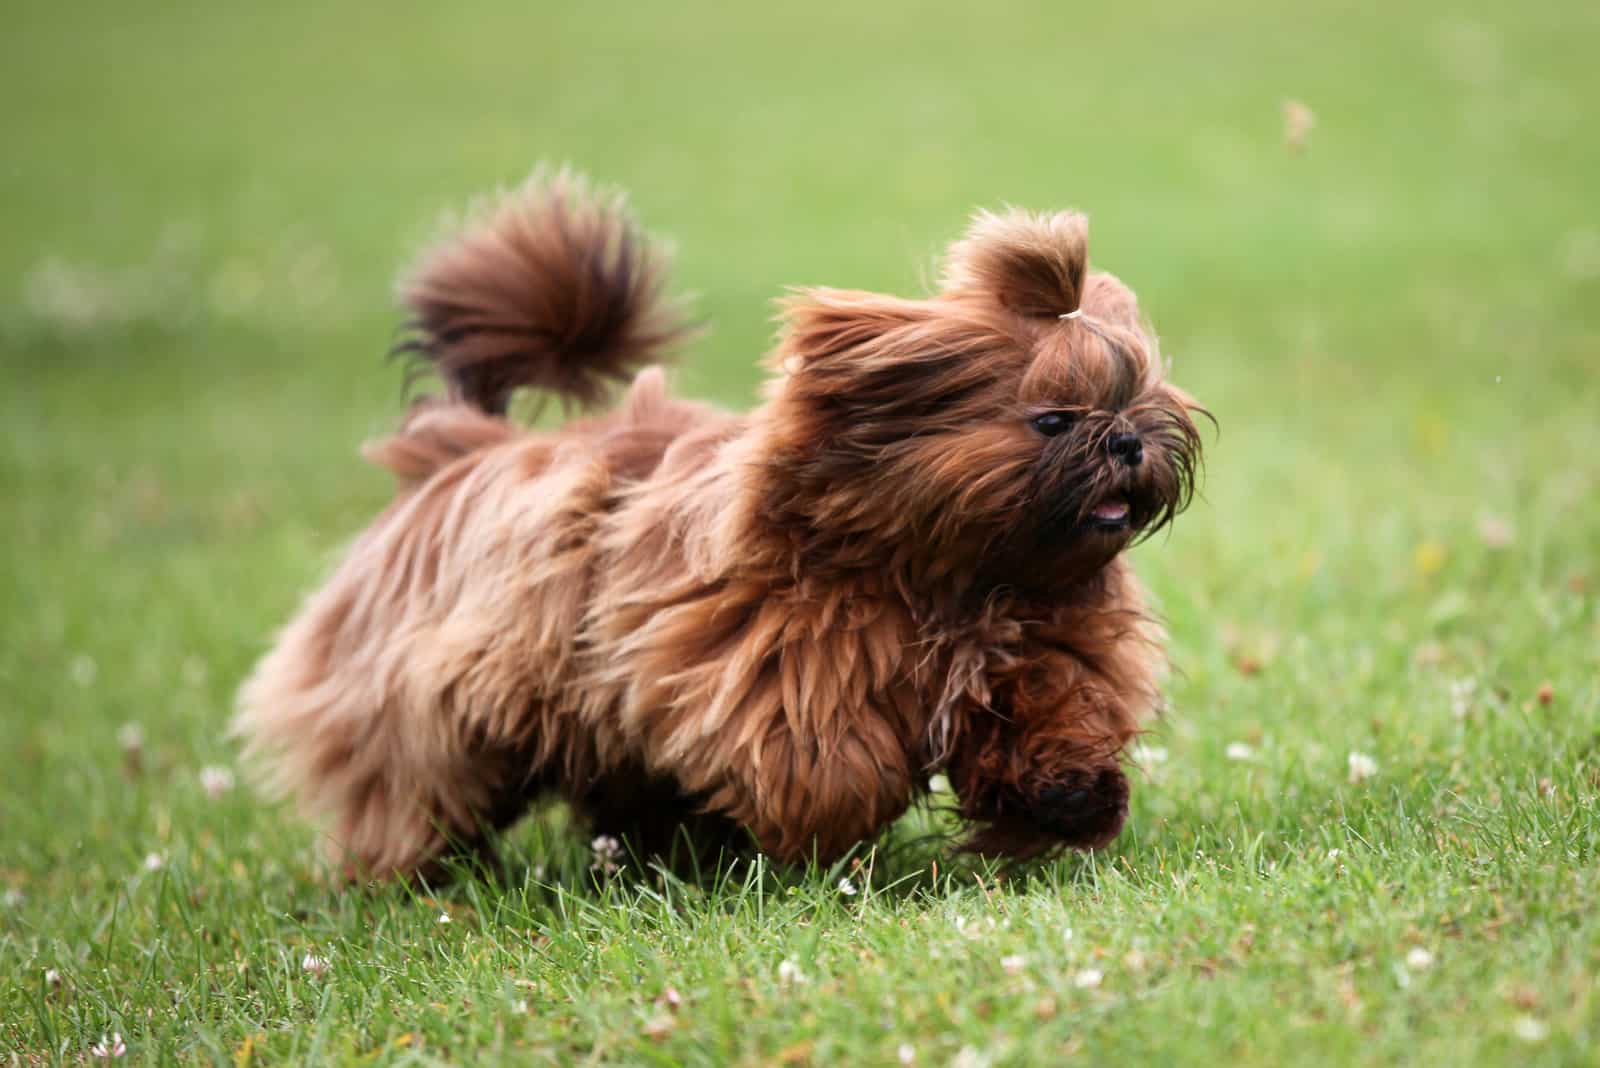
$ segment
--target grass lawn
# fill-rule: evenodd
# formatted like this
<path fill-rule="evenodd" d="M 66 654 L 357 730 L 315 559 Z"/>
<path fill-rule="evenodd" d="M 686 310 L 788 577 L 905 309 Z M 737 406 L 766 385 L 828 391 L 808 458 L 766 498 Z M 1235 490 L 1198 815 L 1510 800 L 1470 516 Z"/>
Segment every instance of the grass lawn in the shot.
<path fill-rule="evenodd" d="M 332 4 L 20 3 L 0 36 L 0 702 L 0 1064 L 77 1061 L 114 1031 L 137 1061 L 630 1064 L 1483 1063 L 1594 1064 L 1600 1044 L 1600 450 L 1600 8 L 1593 4 L 1171 5 L 961 4 L 722 5 Z M 1136 557 L 1172 629 L 1171 711 L 1147 738 L 1128 831 L 1106 852 L 1005 873 L 951 855 L 940 811 L 916 812 L 853 866 L 806 873 L 746 870 L 693 885 L 642 877 L 595 885 L 585 841 L 553 810 L 512 833 L 506 871 L 436 891 L 340 891 L 321 874 L 310 829 L 202 768 L 234 768 L 224 729 L 237 683 L 291 609 L 389 492 L 354 450 L 403 410 L 389 285 L 444 211 L 544 160 L 566 161 L 630 190 L 647 225 L 679 242 L 679 281 L 715 329 L 683 362 L 681 389 L 737 406 L 752 398 L 775 295 L 792 282 L 916 291 L 974 206 L 1081 207 L 1092 214 L 1094 258 L 1138 288 L 1180 382 L 1218 415 L 1201 501 Z M 1305 152 L 1286 150 L 1280 106 L 1289 97 L 1316 112 Z"/>

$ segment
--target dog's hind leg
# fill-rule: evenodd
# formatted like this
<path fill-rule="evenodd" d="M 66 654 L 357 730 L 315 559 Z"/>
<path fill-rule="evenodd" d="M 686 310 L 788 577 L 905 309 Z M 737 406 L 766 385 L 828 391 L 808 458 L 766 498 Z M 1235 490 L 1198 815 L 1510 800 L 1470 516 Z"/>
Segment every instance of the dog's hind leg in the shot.
<path fill-rule="evenodd" d="M 335 849 L 360 869 L 379 876 L 416 871 L 444 854 L 453 841 L 481 842 L 484 827 L 511 820 L 540 768 L 580 765 L 589 736 L 550 710 L 546 697 L 567 684 L 590 565 L 593 514 L 610 481 L 604 470 L 578 456 L 567 465 L 552 465 L 553 443 L 529 436 L 502 441 L 473 415 L 444 426 L 459 413 L 440 409 L 386 449 L 424 469 L 440 458 L 446 465 L 400 496 L 356 544 L 328 584 L 308 601 L 242 689 L 235 728 L 273 793 L 294 795 L 306 810 L 327 820 Z M 478 436 L 492 443 L 483 449 L 469 447 Z"/>

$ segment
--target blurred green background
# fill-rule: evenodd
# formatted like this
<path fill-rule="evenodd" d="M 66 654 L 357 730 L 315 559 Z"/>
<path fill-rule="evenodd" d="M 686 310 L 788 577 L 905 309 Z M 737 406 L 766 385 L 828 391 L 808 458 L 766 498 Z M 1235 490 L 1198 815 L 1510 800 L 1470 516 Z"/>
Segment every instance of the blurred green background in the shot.
<path fill-rule="evenodd" d="M 1332 819 L 1348 747 L 1375 752 L 1386 770 L 1430 768 L 1427 792 L 1372 801 L 1376 828 L 1399 806 L 1552 780 L 1592 813 L 1600 568 L 1600 128 L 1600 6 L 1589 3 L 1214 4 L 597 4 L 12 3 L 0 34 L 0 680 L 9 768 L 0 778 L 0 880 L 35 903 L 75 900 L 74 920 L 27 912 L 3 945 L 18 969 L 53 944 L 88 946 L 122 876 L 148 849 L 236 849 L 250 865 L 307 854 L 308 834 L 238 794 L 221 813 L 188 788 L 195 767 L 232 759 L 222 735 L 234 686 L 300 596 L 388 495 L 387 478 L 356 460 L 357 443 L 392 426 L 403 408 L 401 372 L 382 358 L 395 336 L 392 280 L 450 212 L 553 161 L 627 190 L 647 227 L 678 245 L 677 279 L 713 330 L 682 359 L 681 390 L 736 406 L 750 403 L 773 328 L 771 300 L 796 283 L 919 292 L 973 208 L 1004 204 L 1088 211 L 1093 259 L 1137 289 L 1178 381 L 1217 414 L 1203 497 L 1172 532 L 1137 552 L 1174 634 L 1173 713 L 1158 736 L 1184 771 L 1139 795 L 1134 822 L 1148 838 L 1194 844 L 1234 815 L 1294 853 Z M 1523 957 L 1593 969 L 1595 929 L 1542 929 Z M 124 780 L 114 734 L 127 720 L 142 723 L 154 776 Z M 1234 781 L 1222 747 L 1240 738 L 1273 757 L 1274 769 Z M 1466 678 L 1504 715 L 1478 721 L 1452 716 L 1451 687 Z M 1285 127 L 1288 101 L 1315 117 L 1298 148 Z M 1540 864 L 1593 863 L 1592 844 Z"/>

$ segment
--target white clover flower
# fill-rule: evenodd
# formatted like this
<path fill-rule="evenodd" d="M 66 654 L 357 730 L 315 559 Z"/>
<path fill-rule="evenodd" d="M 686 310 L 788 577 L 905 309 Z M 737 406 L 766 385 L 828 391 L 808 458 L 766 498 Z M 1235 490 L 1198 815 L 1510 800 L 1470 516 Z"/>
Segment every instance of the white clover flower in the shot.
<path fill-rule="evenodd" d="M 117 730 L 116 737 L 122 756 L 122 769 L 128 776 L 137 776 L 143 772 L 145 739 L 142 727 L 136 722 L 129 722 L 124 724 Z"/>
<path fill-rule="evenodd" d="M 1405 962 L 1408 968 L 1413 971 L 1423 971 L 1429 969 L 1434 962 L 1433 954 L 1425 948 L 1419 946 L 1411 949 L 1406 955 Z"/>
<path fill-rule="evenodd" d="M 125 754 L 135 754 L 142 751 L 145 739 L 143 729 L 139 723 L 130 721 L 123 724 L 118 728 L 116 736 L 119 747 Z"/>
<path fill-rule="evenodd" d="M 897 1048 L 897 1059 L 899 1064 L 907 1066 L 915 1064 L 916 1054 L 915 1047 L 910 1043 L 901 1043 Z"/>
<path fill-rule="evenodd" d="M 437 923 L 441 925 L 446 925 L 452 922 L 448 913 L 441 911 L 437 918 Z"/>
<path fill-rule="evenodd" d="M 150 852 L 145 857 L 142 863 L 142 867 L 145 872 L 155 872 L 159 871 L 164 867 L 166 862 L 164 857 L 160 854 L 156 852 Z"/>
<path fill-rule="evenodd" d="M 800 985 L 807 982 L 807 978 L 793 959 L 784 959 L 778 966 L 777 973 L 780 984 L 787 986 L 792 985 Z"/>
<path fill-rule="evenodd" d="M 1104 975 L 1100 969 L 1086 968 L 1076 973 L 1073 979 L 1074 986 L 1080 989 L 1091 989 L 1099 987 L 1103 983 Z"/>
<path fill-rule="evenodd" d="M 963 1046 L 951 1062 L 951 1068 L 988 1068 L 991 1063 L 991 1058 L 970 1046 Z"/>
<path fill-rule="evenodd" d="M 108 1038 L 103 1035 L 100 1042 L 96 1043 L 90 1047 L 90 1054 L 99 1059 L 112 1059 L 124 1057 L 127 1052 L 127 1047 L 120 1033 L 114 1033 Z"/>
<path fill-rule="evenodd" d="M 234 788 L 235 778 L 231 770 L 225 767 L 212 765 L 202 768 L 199 774 L 199 780 L 202 790 L 210 800 L 217 801 Z"/>
<path fill-rule="evenodd" d="M 599 835 L 591 841 L 592 860 L 589 871 L 610 875 L 620 870 L 620 862 L 623 852 L 620 841 L 611 835 Z"/>
<path fill-rule="evenodd" d="M 1481 518 L 1478 527 L 1479 536 L 1485 546 L 1492 550 L 1502 550 L 1508 547 L 1515 541 L 1515 528 L 1504 517 L 1489 515 Z"/>
<path fill-rule="evenodd" d="M 1357 751 L 1353 751 L 1348 754 L 1347 762 L 1348 768 L 1348 779 L 1351 784 L 1360 784 L 1377 775 L 1379 768 L 1377 761 L 1369 755 Z"/>
<path fill-rule="evenodd" d="M 327 958 L 308 953 L 302 959 L 301 966 L 303 971 L 315 978 L 320 978 L 325 975 L 330 966 Z"/>
<path fill-rule="evenodd" d="M 1316 114 L 1305 104 L 1297 100 L 1285 99 L 1282 103 L 1281 108 L 1283 119 L 1283 139 L 1285 147 L 1295 154 L 1304 151 L 1310 132 L 1316 124 Z"/>
<path fill-rule="evenodd" d="M 963 916 L 956 916 L 954 923 L 957 932 L 970 939 L 978 939 L 986 933 L 996 931 L 996 923 L 993 917 L 987 916 L 973 919 Z"/>
<path fill-rule="evenodd" d="M 1242 742 L 1233 742 L 1226 747 L 1225 752 L 1226 759 L 1237 761 L 1248 761 L 1253 757 L 1254 752 L 1251 746 Z"/>
<path fill-rule="evenodd" d="M 1131 760 L 1137 765 L 1145 767 L 1152 767 L 1166 763 L 1169 758 L 1168 750 L 1163 747 L 1139 743 L 1133 747 L 1130 753 Z"/>
<path fill-rule="evenodd" d="M 1530 1015 L 1522 1015 L 1513 1022 L 1513 1032 L 1517 1038 L 1530 1043 L 1542 1042 L 1548 1037 L 1549 1027 L 1544 1021 Z"/>
<path fill-rule="evenodd" d="M 848 877 L 840 879 L 837 885 L 837 889 L 840 894 L 847 897 L 855 896 L 858 891 L 856 887 Z"/>
<path fill-rule="evenodd" d="M 1022 972 L 1026 964 L 1026 958 L 1021 955 L 1009 955 L 1002 958 L 1000 962 L 1002 967 L 1006 974 L 1014 976 Z"/>

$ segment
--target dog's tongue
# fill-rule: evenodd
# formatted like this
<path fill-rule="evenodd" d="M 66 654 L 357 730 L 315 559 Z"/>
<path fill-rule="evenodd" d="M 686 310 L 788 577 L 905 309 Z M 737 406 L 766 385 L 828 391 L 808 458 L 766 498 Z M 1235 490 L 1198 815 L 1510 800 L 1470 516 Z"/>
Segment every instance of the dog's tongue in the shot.
<path fill-rule="evenodd" d="M 1110 521 L 1121 521 L 1128 517 L 1129 510 L 1126 501 L 1119 499 L 1113 499 L 1103 502 L 1094 508 L 1091 514 L 1095 519 Z"/>

